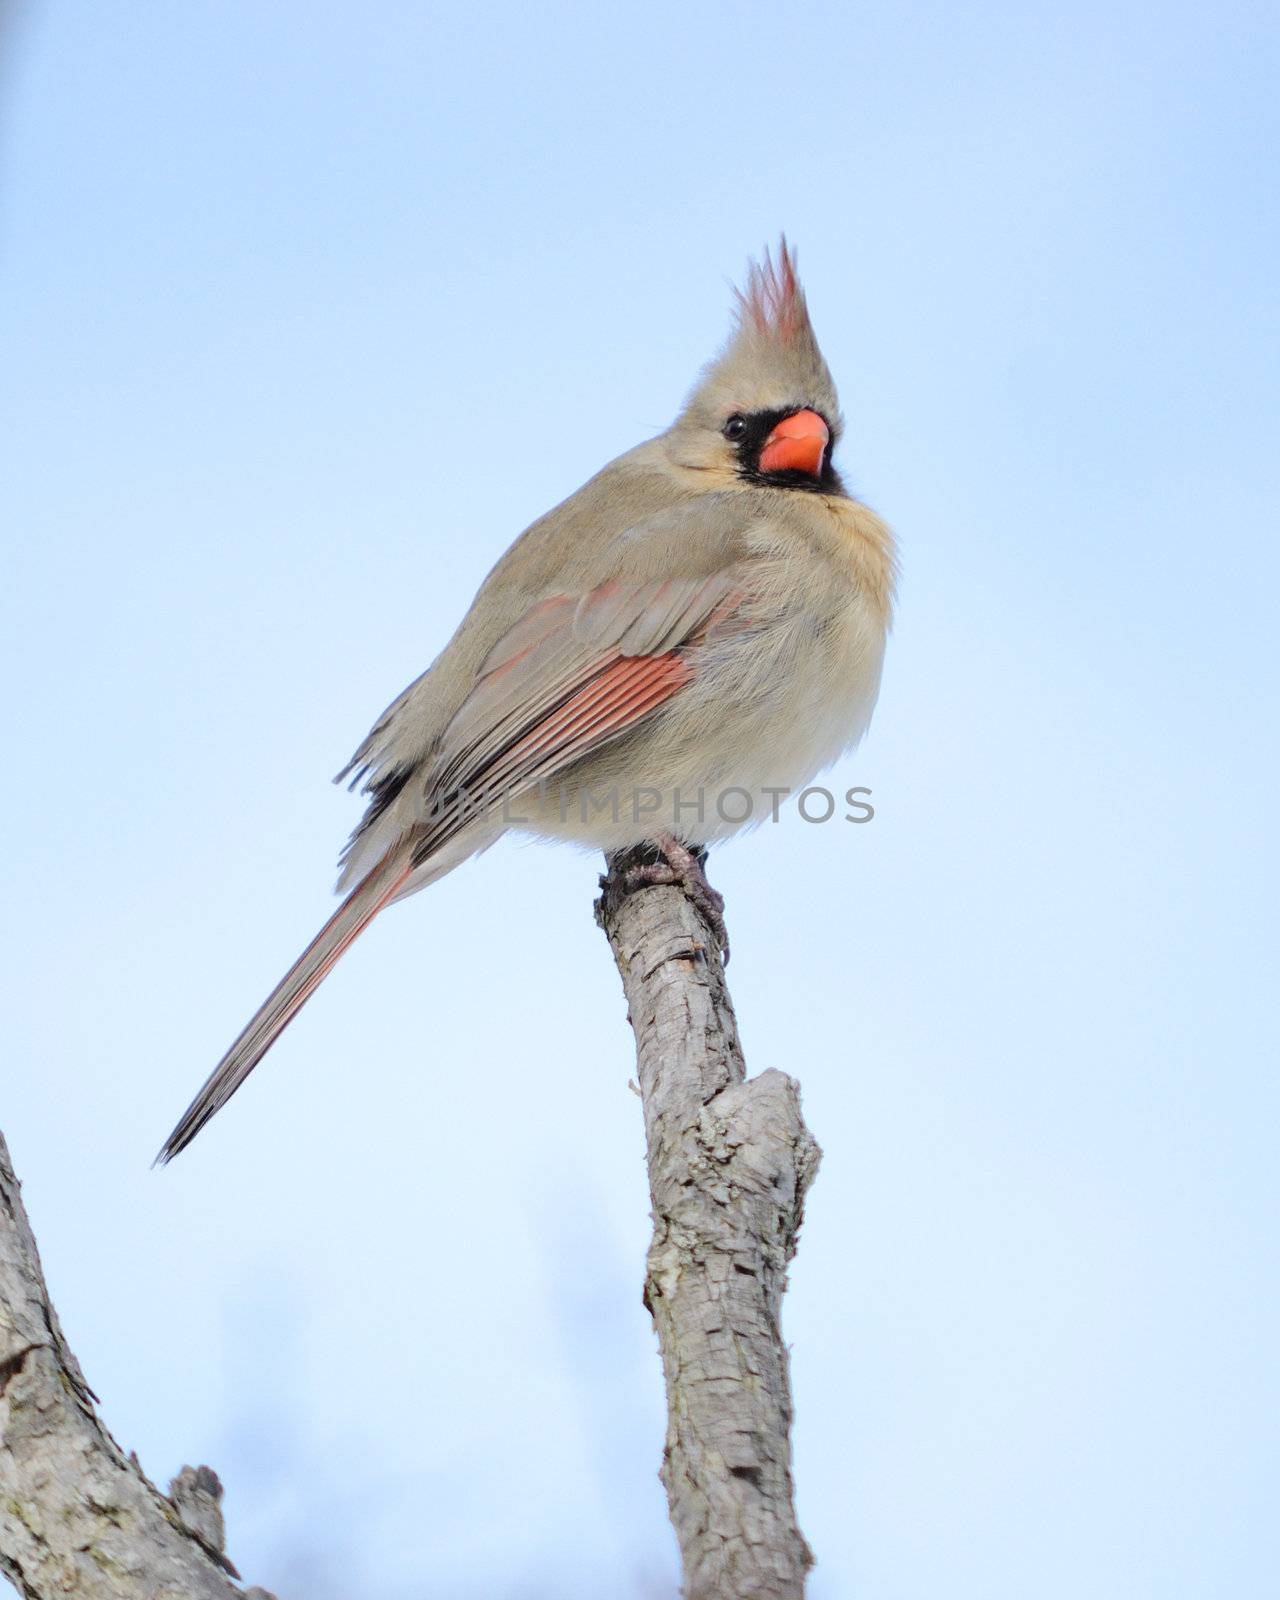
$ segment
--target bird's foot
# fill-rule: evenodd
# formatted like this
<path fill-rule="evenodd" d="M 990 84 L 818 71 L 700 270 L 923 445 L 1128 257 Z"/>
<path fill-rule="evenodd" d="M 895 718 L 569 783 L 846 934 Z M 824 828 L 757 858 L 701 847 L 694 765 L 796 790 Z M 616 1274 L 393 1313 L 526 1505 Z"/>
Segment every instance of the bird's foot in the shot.
<path fill-rule="evenodd" d="M 669 885 L 681 888 L 708 924 L 722 953 L 723 964 L 728 965 L 730 953 L 729 939 L 724 919 L 725 898 L 709 883 L 705 873 L 706 849 L 692 850 L 669 834 L 660 834 L 653 842 L 662 860 L 631 865 L 623 873 L 624 893 L 651 885 Z"/>

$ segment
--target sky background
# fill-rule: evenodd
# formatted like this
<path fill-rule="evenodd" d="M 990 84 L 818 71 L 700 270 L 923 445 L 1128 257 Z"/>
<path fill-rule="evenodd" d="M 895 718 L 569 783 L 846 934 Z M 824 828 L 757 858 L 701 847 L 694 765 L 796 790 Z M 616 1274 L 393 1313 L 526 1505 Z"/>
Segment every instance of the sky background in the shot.
<path fill-rule="evenodd" d="M 1266 4 L 454 6 L 69 2 L 7 9 L 0 83 L 0 624 L 7 761 L 1 1113 L 64 1324 L 115 1434 L 157 1480 L 204 1460 L 224 1475 L 231 1558 L 282 1600 L 673 1600 L 679 1578 L 657 1472 L 664 1410 L 655 1343 L 639 1297 L 648 1226 L 642 1131 L 620 985 L 590 911 L 598 862 L 569 849 L 510 842 L 380 921 L 197 1146 L 162 1173 L 147 1163 L 215 1059 L 329 909 L 336 853 L 360 806 L 328 783 L 383 705 L 436 654 L 490 565 L 521 528 L 615 454 L 663 427 L 729 329 L 730 287 L 753 250 L 788 230 L 849 422 L 839 465 L 901 537 L 902 603 L 871 736 L 827 781 L 871 786 L 877 816 L 867 827 L 785 820 L 713 854 L 735 945 L 731 977 L 750 1068 L 793 1072 L 824 1153 L 788 1295 L 800 1521 L 818 1556 L 812 1600 L 1202 1600 L 1267 1593 L 1277 1570 L 1276 787 L 1278 396 L 1276 11 Z"/>

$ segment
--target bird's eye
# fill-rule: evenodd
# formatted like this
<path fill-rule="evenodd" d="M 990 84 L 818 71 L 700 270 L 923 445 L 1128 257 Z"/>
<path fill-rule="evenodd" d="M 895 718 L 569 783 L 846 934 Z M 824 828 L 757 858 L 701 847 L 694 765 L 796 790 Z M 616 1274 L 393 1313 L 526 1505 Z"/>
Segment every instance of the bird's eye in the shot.
<path fill-rule="evenodd" d="M 747 423 L 745 418 L 739 414 L 735 414 L 728 419 L 722 430 L 725 437 L 732 441 L 741 440 L 747 433 Z"/>

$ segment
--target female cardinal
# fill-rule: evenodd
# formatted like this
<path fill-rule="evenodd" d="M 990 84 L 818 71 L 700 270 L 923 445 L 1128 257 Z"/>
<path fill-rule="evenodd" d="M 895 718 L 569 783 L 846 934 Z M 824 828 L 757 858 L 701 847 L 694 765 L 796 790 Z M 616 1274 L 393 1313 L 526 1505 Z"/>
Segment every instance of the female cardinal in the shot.
<path fill-rule="evenodd" d="M 888 527 L 843 489 L 830 458 L 840 429 L 836 391 L 813 332 L 785 239 L 777 260 L 751 265 L 733 335 L 666 432 L 619 457 L 519 537 L 487 577 L 456 633 L 432 666 L 386 709 L 339 778 L 363 779 L 369 807 L 344 851 L 339 887 L 347 896 L 225 1055 L 165 1143 L 159 1161 L 179 1153 L 234 1093 L 351 943 L 384 907 L 438 879 L 511 828 L 615 851 L 647 842 L 656 847 L 650 876 L 685 882 L 716 921 L 720 902 L 701 874 L 697 849 L 760 817 L 862 737 L 874 707 L 893 602 L 895 547 Z"/>

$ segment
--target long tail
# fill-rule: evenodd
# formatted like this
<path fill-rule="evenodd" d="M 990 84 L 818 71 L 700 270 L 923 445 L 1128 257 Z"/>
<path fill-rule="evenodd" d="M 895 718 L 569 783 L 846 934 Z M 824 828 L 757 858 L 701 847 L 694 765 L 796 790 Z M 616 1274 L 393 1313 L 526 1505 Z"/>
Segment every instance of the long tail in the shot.
<path fill-rule="evenodd" d="M 165 1164 L 189 1144 L 211 1118 L 227 1103 L 350 945 L 405 884 L 413 870 L 411 849 L 403 846 L 386 857 L 354 889 L 276 987 L 226 1053 L 165 1142 L 155 1162 Z"/>

